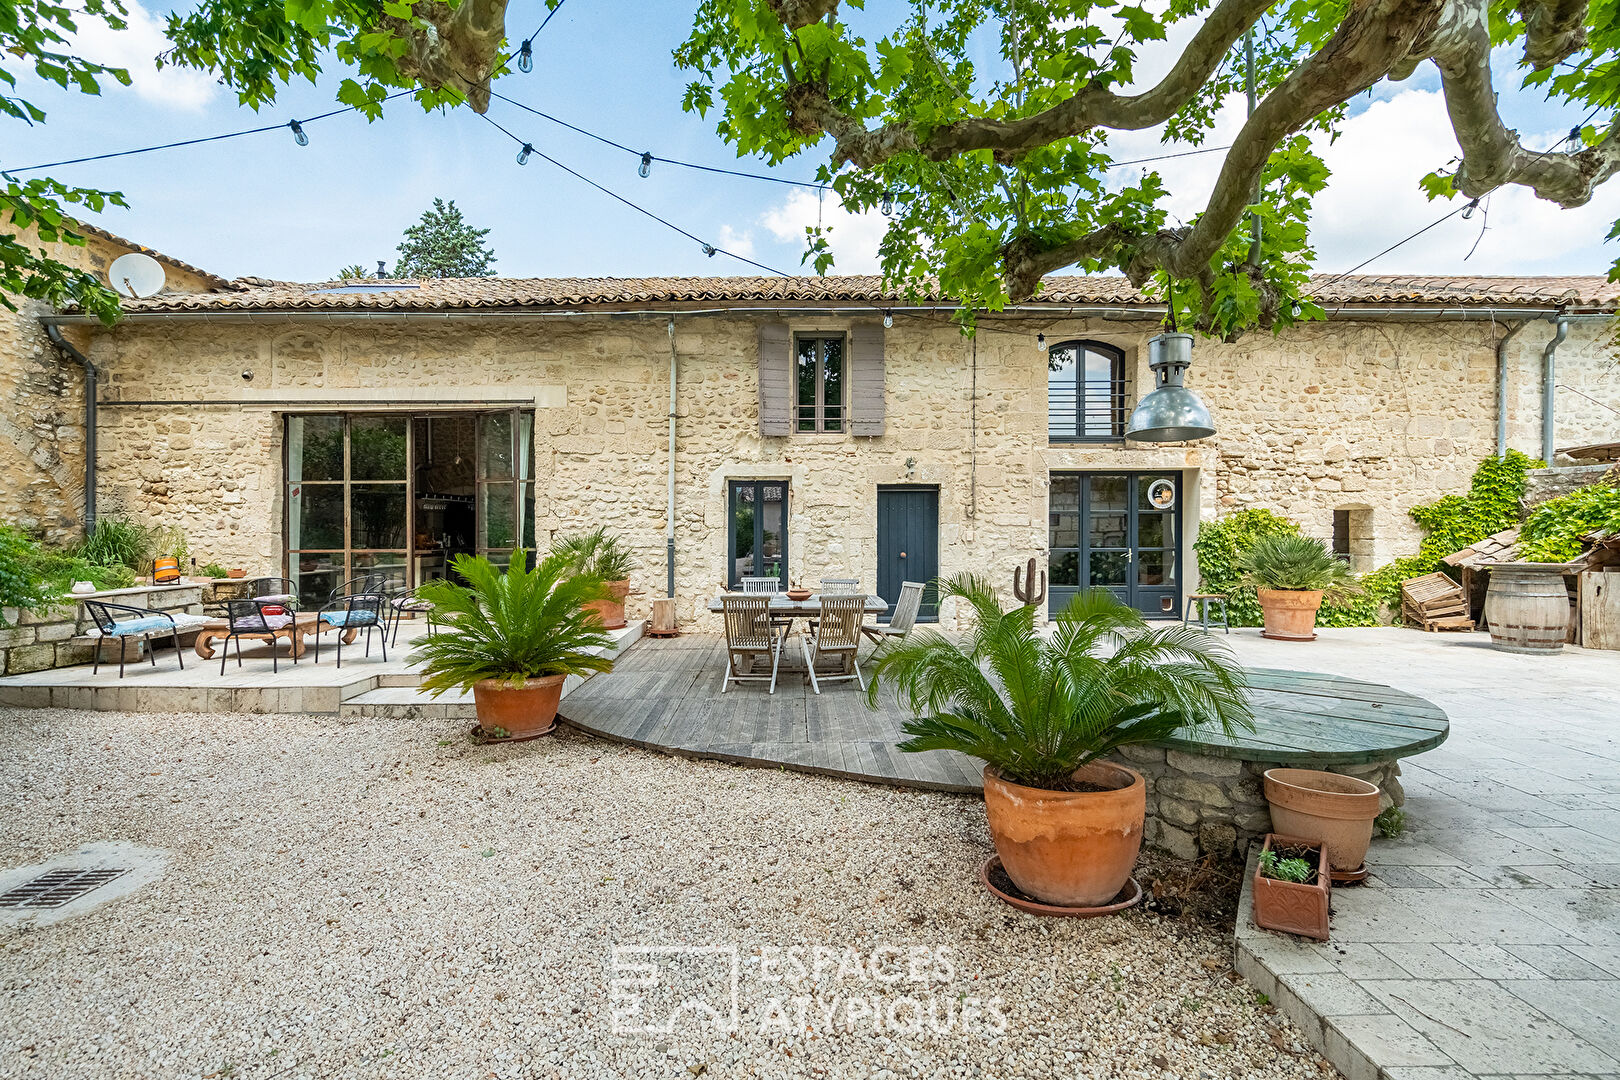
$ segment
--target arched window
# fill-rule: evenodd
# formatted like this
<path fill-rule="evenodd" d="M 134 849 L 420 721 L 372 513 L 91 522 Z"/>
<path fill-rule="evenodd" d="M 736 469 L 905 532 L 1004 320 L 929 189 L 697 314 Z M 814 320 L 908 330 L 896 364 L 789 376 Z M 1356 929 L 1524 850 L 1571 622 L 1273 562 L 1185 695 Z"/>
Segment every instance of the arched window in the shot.
<path fill-rule="evenodd" d="M 1121 350 L 1101 342 L 1081 340 L 1062 342 L 1051 347 L 1048 353 L 1049 435 L 1051 440 L 1112 440 L 1123 438 L 1126 414 L 1125 403 L 1124 357 Z"/>

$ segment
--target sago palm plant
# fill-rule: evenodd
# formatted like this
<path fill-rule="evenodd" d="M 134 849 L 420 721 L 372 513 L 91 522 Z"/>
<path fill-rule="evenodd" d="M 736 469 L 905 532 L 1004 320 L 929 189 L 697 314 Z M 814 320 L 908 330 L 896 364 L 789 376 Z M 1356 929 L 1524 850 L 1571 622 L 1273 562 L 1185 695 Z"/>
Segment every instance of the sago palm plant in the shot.
<path fill-rule="evenodd" d="M 1238 567 L 1243 573 L 1243 583 L 1248 587 L 1278 590 L 1322 591 L 1324 600 L 1330 603 L 1339 603 L 1360 593 L 1361 589 L 1347 564 L 1333 555 L 1321 540 L 1297 535 L 1271 535 L 1259 538 L 1238 560 Z"/>
<path fill-rule="evenodd" d="M 634 564 L 633 556 L 617 535 L 608 533 L 604 525 L 590 532 L 557 538 L 552 545 L 550 553 L 564 557 L 568 572 L 596 577 L 606 582 L 621 581 L 627 578 Z"/>
<path fill-rule="evenodd" d="M 1026 605 L 1004 611 L 988 581 L 973 575 L 960 575 L 941 582 L 940 596 L 960 598 L 973 608 L 973 627 L 959 645 L 936 631 L 921 629 L 879 651 L 868 693 L 869 704 L 876 705 L 881 687 L 889 687 L 915 716 L 902 726 L 909 738 L 899 745 L 904 752 L 950 749 L 984 760 L 1012 783 L 1061 790 L 1074 770 L 1123 746 L 1162 740 L 1178 729 L 1214 722 L 1227 733 L 1253 728 L 1243 673 L 1227 648 L 1201 632 L 1180 626 L 1150 630 L 1139 613 L 1103 590 L 1082 590 L 1056 618 L 1056 626 L 1045 636 L 1035 626 L 1035 608 Z"/>
<path fill-rule="evenodd" d="M 422 638 L 410 660 L 423 665 L 422 687 L 436 696 L 450 689 L 465 689 L 490 678 L 520 689 L 528 678 L 610 671 L 612 660 L 591 650 L 612 647 L 615 639 L 601 630 L 598 618 L 582 606 L 605 595 L 599 578 L 571 574 L 564 558 L 553 555 L 528 568 L 525 553 L 517 551 L 504 572 L 486 558 L 460 554 L 450 564 L 467 585 L 441 579 L 421 586 L 417 594 L 434 605 L 434 620 L 442 628 Z"/>

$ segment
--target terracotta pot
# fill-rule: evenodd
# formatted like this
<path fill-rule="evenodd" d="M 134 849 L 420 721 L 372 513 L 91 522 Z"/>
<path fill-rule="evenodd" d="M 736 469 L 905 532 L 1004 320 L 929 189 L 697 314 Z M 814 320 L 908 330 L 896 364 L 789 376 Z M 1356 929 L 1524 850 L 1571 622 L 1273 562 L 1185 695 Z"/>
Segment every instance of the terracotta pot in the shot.
<path fill-rule="evenodd" d="M 1252 885 L 1253 921 L 1260 927 L 1309 937 L 1321 941 L 1328 941 L 1331 878 L 1326 847 L 1308 839 L 1267 833 L 1262 851 L 1299 846 L 1317 847 L 1316 881 L 1309 885 L 1266 878 L 1257 865 Z"/>
<path fill-rule="evenodd" d="M 1264 791 L 1270 806 L 1274 831 L 1326 846 L 1333 870 L 1354 871 L 1363 866 L 1372 835 L 1374 820 L 1380 812 L 1381 792 L 1376 785 L 1356 778 L 1323 771 L 1275 767 L 1264 773 Z"/>
<path fill-rule="evenodd" d="M 245 569 L 229 569 L 227 572 L 227 577 L 231 579 L 240 579 L 245 578 L 246 574 Z"/>
<path fill-rule="evenodd" d="M 611 598 L 585 603 L 583 609 L 596 612 L 603 624 L 603 629 L 618 629 L 626 626 L 624 603 L 629 591 L 629 580 L 619 580 L 605 583 Z"/>
<path fill-rule="evenodd" d="M 1145 781 L 1137 771 L 1116 763 L 1094 762 L 1076 771 L 1073 778 L 1115 788 L 1099 792 L 1064 792 L 1028 787 L 1006 781 L 989 766 L 982 773 L 989 829 L 1006 873 L 1022 893 L 1060 907 L 1097 907 L 1112 903 L 1129 878 L 1142 844 L 1145 812 Z"/>
<path fill-rule="evenodd" d="M 1313 640 L 1316 636 L 1314 629 L 1317 611 L 1322 603 L 1323 592 L 1319 590 L 1262 589 L 1257 590 L 1258 600 L 1264 612 L 1264 629 L 1261 636 L 1285 640 Z"/>
<path fill-rule="evenodd" d="M 527 679 L 522 689 L 514 689 L 501 680 L 483 680 L 473 685 L 476 713 L 480 726 L 487 734 L 498 728 L 505 730 L 511 739 L 520 740 L 544 734 L 553 729 L 565 676 L 555 675 Z"/>

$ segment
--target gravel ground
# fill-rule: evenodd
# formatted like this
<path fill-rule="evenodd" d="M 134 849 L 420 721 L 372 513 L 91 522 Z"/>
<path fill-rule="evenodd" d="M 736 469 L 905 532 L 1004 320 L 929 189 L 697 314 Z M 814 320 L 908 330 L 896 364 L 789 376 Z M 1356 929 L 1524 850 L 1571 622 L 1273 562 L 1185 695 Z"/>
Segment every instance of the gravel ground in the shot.
<path fill-rule="evenodd" d="M 0 931 L 0 1077 L 484 1078 L 489 1077 L 1188 1077 L 1332 1076 L 1289 1025 L 1230 971 L 1230 932 L 1204 921 L 1143 911 L 1092 921 L 1034 919 L 990 899 L 974 880 L 990 844 L 976 800 L 665 757 L 569 734 L 524 745 L 474 747 L 456 722 L 340 721 L 324 717 L 163 716 L 0 710 L 0 867 L 30 864 L 95 840 L 126 840 L 171 852 L 165 876 L 128 897 L 52 926 Z M 732 948 L 737 958 L 737 1030 L 716 1032 L 707 1013 L 688 1007 L 668 1034 L 614 1028 L 663 1022 L 680 1000 L 707 1001 L 728 1019 Z M 705 954 L 614 954 L 615 947 L 708 946 Z M 631 965 L 650 961 L 663 975 L 657 986 L 638 988 Z"/>

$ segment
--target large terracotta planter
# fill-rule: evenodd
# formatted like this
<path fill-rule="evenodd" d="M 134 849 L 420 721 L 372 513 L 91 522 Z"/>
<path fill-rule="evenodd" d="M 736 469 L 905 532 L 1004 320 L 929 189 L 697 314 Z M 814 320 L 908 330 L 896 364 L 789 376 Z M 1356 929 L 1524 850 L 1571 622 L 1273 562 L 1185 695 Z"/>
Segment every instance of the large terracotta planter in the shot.
<path fill-rule="evenodd" d="M 1115 788 L 1099 792 L 1061 792 L 1009 783 L 991 768 L 984 769 L 983 782 L 989 829 L 1006 873 L 1020 891 L 1045 903 L 1063 907 L 1098 907 L 1112 903 L 1128 881 L 1142 844 L 1145 813 L 1145 782 L 1138 772 L 1120 764 L 1096 762 L 1078 769 L 1073 778 Z"/>
<path fill-rule="evenodd" d="M 1331 877 L 1326 846 L 1307 839 L 1269 833 L 1265 838 L 1263 851 L 1294 847 L 1317 847 L 1316 880 L 1308 885 L 1265 877 L 1257 865 L 1252 884 L 1253 920 L 1259 927 L 1327 941 L 1329 936 Z"/>
<path fill-rule="evenodd" d="M 1257 596 L 1264 615 L 1264 629 L 1261 636 L 1284 640 L 1314 640 L 1316 636 L 1314 628 L 1317 612 L 1322 602 L 1323 593 L 1319 590 L 1267 589 L 1257 589 Z"/>
<path fill-rule="evenodd" d="M 1333 870 L 1341 872 L 1356 871 L 1363 866 L 1370 843 L 1375 819 L 1380 811 L 1381 793 L 1378 786 L 1357 778 L 1317 770 L 1274 768 L 1264 773 L 1264 792 L 1270 806 L 1274 832 L 1324 845 Z"/>
<path fill-rule="evenodd" d="M 611 599 L 592 601 L 582 605 L 585 610 L 596 612 L 603 624 L 604 629 L 618 629 L 626 626 L 624 608 L 629 589 L 629 580 L 620 580 L 605 583 Z"/>
<path fill-rule="evenodd" d="M 532 738 L 553 730 L 565 676 L 555 675 L 527 679 L 522 689 L 514 689 L 501 680 L 483 680 L 473 685 L 476 712 L 480 727 L 486 735 L 492 735 L 499 729 L 504 730 L 510 739 L 517 740 Z"/>

